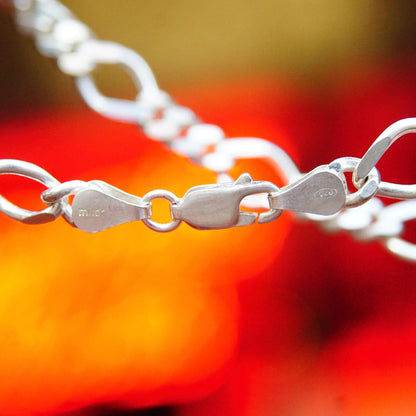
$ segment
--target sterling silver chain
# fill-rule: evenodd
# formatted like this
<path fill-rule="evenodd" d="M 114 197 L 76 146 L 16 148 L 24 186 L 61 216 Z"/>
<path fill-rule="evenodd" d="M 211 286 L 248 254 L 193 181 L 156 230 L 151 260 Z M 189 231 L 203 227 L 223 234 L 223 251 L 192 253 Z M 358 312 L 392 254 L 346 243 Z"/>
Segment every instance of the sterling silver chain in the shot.
<path fill-rule="evenodd" d="M 218 184 L 194 186 L 181 198 L 166 190 L 154 190 L 141 197 L 130 195 L 102 181 L 83 182 L 78 180 L 61 183 L 44 170 L 30 163 L 16 160 L 0 160 L 0 174 L 20 175 L 42 183 L 48 188 L 40 196 L 47 206 L 43 211 L 29 211 L 16 206 L 0 195 L 0 211 L 12 218 L 28 224 L 46 223 L 62 216 L 72 225 L 87 232 L 96 232 L 130 221 L 141 220 L 153 230 L 163 232 L 174 230 L 182 221 L 199 230 L 218 229 L 269 222 L 278 218 L 284 210 L 293 211 L 298 218 L 314 221 L 328 231 L 346 230 L 359 240 L 368 241 L 377 240 L 383 243 L 387 249 L 403 259 L 416 261 L 416 245 L 401 239 L 405 222 L 416 218 L 416 185 L 402 185 L 383 182 L 376 165 L 391 144 L 403 135 L 416 131 L 416 118 L 403 119 L 391 125 L 377 138 L 362 158 L 343 157 L 303 175 L 284 150 L 267 140 L 249 137 L 227 139 L 221 127 L 204 123 L 190 109 L 176 104 L 168 94 L 160 90 L 150 68 L 144 59 L 135 52 L 117 43 L 98 40 L 87 26 L 81 22 L 64 6 L 56 0 L 13 0 L 17 24 L 22 31 L 34 37 L 39 52 L 46 56 L 55 58 L 61 71 L 75 78 L 78 90 L 89 107 L 106 117 L 126 122 L 137 123 L 151 139 L 164 142 L 171 150 L 216 173 Z M 133 101 L 103 96 L 96 86 L 93 76 L 95 68 L 103 64 L 122 66 L 130 74 L 138 90 L 137 98 Z M 258 158 L 269 160 L 288 185 L 280 189 L 271 182 L 253 180 L 249 174 L 243 174 L 234 182 L 227 172 L 232 168 L 237 160 Z M 152 201 L 158 197 L 170 201 L 172 221 L 163 225 L 152 220 Z M 345 172 L 352 172 L 352 182 L 357 191 L 349 192 Z M 387 205 L 375 196 L 406 200 Z M 265 211 L 260 213 L 241 211 L 242 206 Z M 67 198 L 74 194 L 72 205 Z"/>

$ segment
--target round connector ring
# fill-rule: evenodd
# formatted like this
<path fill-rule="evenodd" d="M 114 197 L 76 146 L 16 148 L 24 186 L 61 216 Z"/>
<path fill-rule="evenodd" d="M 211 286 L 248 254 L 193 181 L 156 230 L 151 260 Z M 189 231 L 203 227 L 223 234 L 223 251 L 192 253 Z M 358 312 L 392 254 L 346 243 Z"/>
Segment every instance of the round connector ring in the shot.
<path fill-rule="evenodd" d="M 148 227 L 155 231 L 162 232 L 167 232 L 175 230 L 179 226 L 182 221 L 178 219 L 174 219 L 167 223 L 159 223 L 149 218 L 147 218 L 142 220 Z M 146 203 L 150 203 L 154 200 L 159 198 L 167 200 L 171 203 L 177 203 L 181 200 L 171 192 L 164 190 L 155 190 L 146 194 L 141 200 Z"/>
<path fill-rule="evenodd" d="M 363 204 L 370 199 L 377 193 L 380 182 L 380 175 L 377 169 L 374 166 L 367 175 L 360 187 L 357 187 L 357 191 L 353 193 L 347 193 L 346 198 L 345 206 L 350 208 L 362 205 Z M 348 157 L 344 157 L 335 160 L 329 164 L 329 168 L 334 169 L 341 174 L 348 172 L 354 172 L 360 162 L 360 158 Z"/>

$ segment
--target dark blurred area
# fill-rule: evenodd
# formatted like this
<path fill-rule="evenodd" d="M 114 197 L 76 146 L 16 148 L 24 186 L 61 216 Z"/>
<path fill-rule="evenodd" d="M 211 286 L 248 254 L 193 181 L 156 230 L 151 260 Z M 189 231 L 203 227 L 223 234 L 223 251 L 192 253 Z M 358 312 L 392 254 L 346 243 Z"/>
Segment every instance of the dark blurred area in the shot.
<path fill-rule="evenodd" d="M 412 53 L 415 47 L 415 6 L 409 1 L 342 0 L 331 2 L 326 0 L 314 1 L 278 1 L 264 0 L 257 2 L 246 0 L 198 2 L 193 1 L 167 2 L 160 0 L 149 2 L 103 0 L 95 3 L 70 0 L 64 3 L 101 38 L 118 42 L 139 52 L 151 65 L 162 87 L 166 89 L 190 88 L 214 81 L 246 77 L 255 74 L 285 76 L 313 90 L 325 95 L 331 85 L 330 81 L 336 73 L 342 72 L 355 63 L 367 63 L 388 62 Z M 0 93 L 0 112 L 2 116 L 13 111 L 31 110 L 37 106 L 79 105 L 79 98 L 69 79 L 58 72 L 54 64 L 38 54 L 31 42 L 16 31 L 9 11 L 4 6 L 0 11 L 1 42 Z M 108 71 L 101 76 L 101 85 L 105 91 L 129 95 L 132 86 L 122 73 Z"/>

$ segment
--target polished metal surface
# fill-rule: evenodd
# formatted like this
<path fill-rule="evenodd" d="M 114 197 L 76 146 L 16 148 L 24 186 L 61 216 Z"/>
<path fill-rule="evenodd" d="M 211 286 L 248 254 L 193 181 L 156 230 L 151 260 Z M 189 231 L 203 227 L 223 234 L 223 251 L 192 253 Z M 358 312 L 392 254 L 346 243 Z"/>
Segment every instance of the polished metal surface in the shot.
<path fill-rule="evenodd" d="M 44 191 L 41 195 L 42 201 L 48 204 L 53 204 L 66 197 L 70 195 L 74 195 L 75 193 L 80 191 L 88 187 L 88 183 L 83 181 L 77 180 L 70 181 L 61 183 Z"/>
<path fill-rule="evenodd" d="M 152 117 L 158 108 L 167 106 L 170 100 L 168 95 L 160 91 L 150 68 L 144 59 L 137 53 L 117 43 L 100 41 L 94 39 L 84 42 L 71 56 L 71 64 L 74 68 L 77 62 L 81 62 L 78 66 L 86 62 L 83 66 L 93 69 L 102 64 L 110 64 L 122 67 L 130 74 L 138 90 L 138 99 L 135 101 L 105 97 L 96 87 L 91 71 L 78 75 L 76 81 L 79 92 L 90 107 L 104 116 L 122 121 L 143 123 Z M 61 59 L 61 70 L 63 65 L 64 60 Z M 68 60 L 68 54 L 64 57 Z"/>
<path fill-rule="evenodd" d="M 162 232 L 167 232 L 175 230 L 181 223 L 182 221 L 178 218 L 173 217 L 172 221 L 165 223 L 159 223 L 153 220 L 149 217 L 143 219 L 143 222 L 151 229 L 155 231 Z M 172 205 L 180 202 L 179 198 L 171 192 L 164 190 L 155 190 L 146 194 L 143 198 L 143 202 L 149 205 L 153 200 L 158 199 L 163 199 L 168 200 Z"/>
<path fill-rule="evenodd" d="M 38 224 L 50 222 L 62 215 L 63 211 L 63 203 L 62 199 L 41 211 L 32 211 L 21 208 L 15 205 L 2 196 L 0 194 L 0 212 L 1 212 L 14 219 L 27 224 Z M 48 187 L 52 187 L 57 185 L 60 183 L 56 179 L 43 169 L 33 164 L 23 161 L 8 159 L 0 160 L 0 174 L 18 175 L 37 181 Z"/>
<path fill-rule="evenodd" d="M 407 118 L 398 121 L 389 126 L 373 143 L 362 158 L 354 172 L 353 178 L 354 182 L 358 184 L 362 182 L 369 172 L 373 168 L 386 152 L 389 147 L 399 138 L 409 133 L 416 133 L 416 118 Z M 381 182 L 378 188 L 378 195 L 398 199 L 412 199 L 416 198 L 416 185 L 403 185 L 385 182 Z"/>
<path fill-rule="evenodd" d="M 361 180 L 366 177 L 371 170 L 381 158 L 390 146 L 400 137 L 409 133 L 416 133 L 416 118 L 405 118 L 394 123 L 384 130 L 381 134 L 373 143 L 362 158 L 356 170 L 356 180 Z"/>
<path fill-rule="evenodd" d="M 240 203 L 246 196 L 259 193 L 270 192 L 278 190 L 277 186 L 269 182 L 254 182 L 249 174 L 243 174 L 233 183 L 225 183 L 213 185 L 203 185 L 194 187 L 189 190 L 179 202 L 171 205 L 171 211 L 174 218 L 185 222 L 193 227 L 201 230 L 220 229 L 254 224 L 258 217 L 260 222 L 268 222 L 278 217 L 283 211 L 274 209 L 269 212 L 263 213 L 259 215 L 257 213 L 240 211 Z"/>
<path fill-rule="evenodd" d="M 72 218 L 76 227 L 84 231 L 93 233 L 104 230 L 117 225 L 138 220 L 142 220 L 151 216 L 151 207 L 140 198 L 124 192 L 102 181 L 92 181 L 80 191 L 76 192 L 72 205 Z"/>
<path fill-rule="evenodd" d="M 347 193 L 345 205 L 351 208 L 359 206 L 363 204 L 373 197 L 377 192 L 380 181 L 380 175 L 377 169 L 373 167 L 366 176 L 364 181 L 358 186 L 355 184 L 357 191 L 353 193 Z M 333 169 L 342 174 L 346 172 L 354 172 L 360 162 L 360 159 L 351 157 L 345 157 L 334 160 L 329 166 L 332 170 Z M 344 181 L 346 182 L 345 176 Z"/>
<path fill-rule="evenodd" d="M 271 208 L 275 209 L 288 210 L 305 213 L 324 215 L 331 215 L 337 213 L 345 206 L 347 193 L 345 182 L 337 171 L 326 166 L 322 166 L 316 168 L 312 171 L 293 183 L 270 195 L 269 198 Z"/>
<path fill-rule="evenodd" d="M 386 214 L 386 223 L 393 218 L 393 221 L 399 223 L 400 232 L 385 239 L 384 244 L 389 251 L 403 259 L 409 261 L 415 261 L 416 257 L 416 245 L 399 237 L 405 226 L 406 221 L 416 220 L 416 200 L 412 200 L 410 201 L 402 201 L 392 205 L 389 213 L 390 215 L 390 219 Z"/>
<path fill-rule="evenodd" d="M 0 161 L 0 174 L 17 174 L 42 182 L 48 189 L 41 194 L 42 200 L 50 206 L 41 212 L 23 210 L 0 196 L 0 211 L 13 218 L 28 223 L 38 223 L 50 221 L 62 215 L 71 224 L 86 231 L 95 232 L 130 221 L 141 220 L 154 231 L 166 232 L 177 228 L 182 221 L 197 229 L 217 229 L 259 223 L 267 223 L 279 217 L 283 210 L 292 211 L 296 217 L 313 221 L 328 231 L 347 231 L 355 238 L 363 241 L 378 240 L 389 250 L 405 260 L 416 261 L 416 245 L 401 239 L 405 221 L 415 220 L 416 186 L 382 182 L 376 165 L 390 146 L 403 135 L 416 132 L 416 118 L 403 119 L 389 126 L 374 142 L 362 158 L 343 157 L 303 175 L 285 150 L 264 139 L 249 137 L 228 138 L 220 127 L 205 123 L 190 109 L 177 105 L 169 95 L 159 89 L 151 68 L 139 54 L 117 43 L 99 40 L 90 29 L 57 0 L 13 0 L 17 23 L 22 32 L 33 36 L 39 52 L 46 56 L 55 58 L 61 71 L 74 77 L 79 91 L 87 105 L 105 117 L 138 124 L 149 138 L 163 142 L 173 151 L 214 172 L 217 176 L 218 185 L 202 185 L 189 189 L 182 199 L 167 191 L 161 190 L 151 191 L 142 198 L 130 195 L 101 181 L 71 181 L 61 184 L 41 168 L 25 162 L 5 160 Z M 124 100 L 103 95 L 96 86 L 93 71 L 103 64 L 121 67 L 129 73 L 137 89 L 137 97 L 133 100 Z M 229 173 L 239 159 L 263 159 L 271 163 L 286 185 L 281 189 L 269 182 L 252 180 L 249 174 L 243 174 L 235 183 Z M 160 224 L 151 219 L 152 200 L 159 198 L 168 199 L 173 220 L 166 224 Z M 377 196 L 410 200 L 386 206 Z M 345 172 L 352 172 L 352 182 L 357 191 L 350 193 Z M 268 210 L 261 213 L 242 211 L 240 207 Z M 68 202 L 68 195 L 75 195 L 72 207 Z"/>

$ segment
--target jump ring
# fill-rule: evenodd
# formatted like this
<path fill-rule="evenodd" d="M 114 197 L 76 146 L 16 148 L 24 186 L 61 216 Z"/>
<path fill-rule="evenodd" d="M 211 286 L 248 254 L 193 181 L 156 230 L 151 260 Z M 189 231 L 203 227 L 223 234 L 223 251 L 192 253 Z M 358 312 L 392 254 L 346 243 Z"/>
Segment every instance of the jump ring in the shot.
<path fill-rule="evenodd" d="M 345 206 L 350 208 L 362 205 L 363 204 L 370 199 L 377 193 L 381 178 L 377 169 L 374 166 L 367 175 L 363 183 L 360 187 L 357 187 L 357 191 L 353 193 L 347 193 L 346 198 Z M 360 158 L 348 157 L 345 157 L 334 160 L 328 167 L 334 169 L 340 173 L 349 172 L 354 172 L 360 162 Z"/>
<path fill-rule="evenodd" d="M 175 230 L 181 223 L 182 221 L 178 219 L 174 219 L 169 222 L 164 224 L 162 223 L 158 223 L 153 220 L 148 218 L 142 220 L 148 227 L 155 231 L 162 232 L 167 232 Z M 167 200 L 172 203 L 176 203 L 181 202 L 179 198 L 171 192 L 164 190 L 155 190 L 148 193 L 142 198 L 143 202 L 147 203 L 151 203 L 155 199 L 161 198 Z"/>

